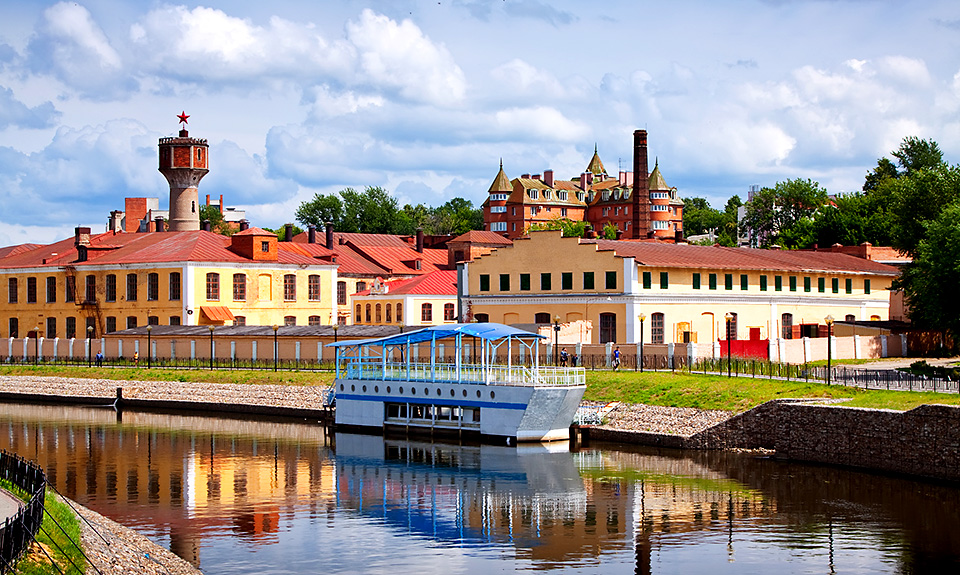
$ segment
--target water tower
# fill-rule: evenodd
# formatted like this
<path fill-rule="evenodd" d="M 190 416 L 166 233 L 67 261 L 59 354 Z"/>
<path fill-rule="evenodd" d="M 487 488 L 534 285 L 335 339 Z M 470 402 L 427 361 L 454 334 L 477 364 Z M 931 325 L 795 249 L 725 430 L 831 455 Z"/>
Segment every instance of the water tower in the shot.
<path fill-rule="evenodd" d="M 169 214 L 168 231 L 191 231 L 200 229 L 198 194 L 198 183 L 208 172 L 208 145 L 206 139 L 191 138 L 185 128 L 189 116 L 182 112 L 178 117 L 182 126 L 177 137 L 165 137 L 159 139 L 159 170 L 168 181 L 170 188 Z"/>

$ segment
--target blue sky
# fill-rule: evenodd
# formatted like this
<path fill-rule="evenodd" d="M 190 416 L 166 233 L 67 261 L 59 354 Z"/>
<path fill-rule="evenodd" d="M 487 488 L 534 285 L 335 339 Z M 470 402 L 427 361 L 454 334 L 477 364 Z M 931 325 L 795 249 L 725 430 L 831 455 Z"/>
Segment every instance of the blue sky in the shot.
<path fill-rule="evenodd" d="M 0 245 L 63 238 L 78 224 L 102 230 L 110 210 L 122 209 L 125 196 L 167 197 L 167 184 L 157 170 L 157 138 L 177 133 L 177 113 L 187 111 L 191 135 L 210 140 L 211 172 L 200 184 L 200 194 L 224 195 L 226 205 L 244 207 L 254 225 L 274 227 L 291 220 L 299 202 L 348 187 L 384 186 L 403 203 L 439 204 L 459 195 L 480 204 L 502 158 L 508 177 L 554 169 L 558 177 L 575 177 L 585 168 L 596 144 L 609 173 L 631 169 L 632 130 L 648 129 L 651 160 L 658 159 L 666 181 L 684 196 L 705 196 L 716 208 L 752 184 L 769 185 L 787 178 L 812 178 L 835 194 L 859 190 L 866 173 L 907 135 L 935 139 L 953 164 L 960 160 L 960 3 L 883 1 L 761 1 L 595 2 L 522 0 L 344 1 L 212 1 L 199 4 L 91 0 L 59 3 L 30 1 L 4 4 L 0 24 Z"/>

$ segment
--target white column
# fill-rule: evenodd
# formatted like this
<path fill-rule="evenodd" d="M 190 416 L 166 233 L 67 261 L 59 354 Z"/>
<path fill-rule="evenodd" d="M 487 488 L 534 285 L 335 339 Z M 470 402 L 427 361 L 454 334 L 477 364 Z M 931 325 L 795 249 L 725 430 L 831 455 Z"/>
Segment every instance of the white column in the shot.
<path fill-rule="evenodd" d="M 802 340 L 803 344 L 804 362 L 805 363 L 809 361 L 811 357 L 810 346 L 810 342 L 809 337 L 803 337 Z"/>
<path fill-rule="evenodd" d="M 888 353 L 887 336 L 885 335 L 881 335 L 881 357 L 888 357 Z"/>
<path fill-rule="evenodd" d="M 900 334 L 901 342 L 901 357 L 908 357 L 908 341 L 907 334 Z"/>
<path fill-rule="evenodd" d="M 196 359 L 196 341 L 191 339 L 190 344 L 190 359 L 192 360 Z"/>
<path fill-rule="evenodd" d="M 295 361 L 299 361 L 301 357 L 301 342 L 296 340 L 295 345 Z"/>
<path fill-rule="evenodd" d="M 232 361 L 236 359 L 236 342 L 231 340 L 230 345 L 230 358 Z"/>
<path fill-rule="evenodd" d="M 59 341 L 60 337 L 55 337 L 53 340 L 53 345 L 52 356 L 55 361 L 57 358 L 58 349 Z"/>
<path fill-rule="evenodd" d="M 861 340 L 859 335 L 854 335 L 854 359 L 859 359 L 862 357 L 861 350 Z"/>
<path fill-rule="evenodd" d="M 251 348 L 252 360 L 255 361 L 258 359 L 258 343 L 255 339 L 253 342 L 252 340 Z"/>

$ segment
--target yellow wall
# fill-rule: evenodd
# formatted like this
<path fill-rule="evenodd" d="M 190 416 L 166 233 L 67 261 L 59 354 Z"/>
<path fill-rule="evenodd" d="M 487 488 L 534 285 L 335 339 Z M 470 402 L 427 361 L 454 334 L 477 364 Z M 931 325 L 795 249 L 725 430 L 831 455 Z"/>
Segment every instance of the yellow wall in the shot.
<path fill-rule="evenodd" d="M 353 322 L 358 325 L 438 325 L 446 323 L 457 323 L 458 311 L 456 304 L 456 296 L 412 295 L 402 295 L 392 296 L 388 295 L 377 295 L 357 296 L 353 298 L 354 310 Z M 422 321 L 422 304 L 430 304 L 432 308 L 432 317 L 430 321 Z M 454 314 L 452 319 L 444 320 L 444 306 L 448 304 L 452 304 Z M 402 305 L 402 312 L 407 321 L 402 317 L 398 317 L 396 312 L 398 303 Z M 389 305 L 391 310 L 391 322 L 386 321 L 386 309 Z M 358 322 L 356 316 L 356 305 L 360 305 L 360 317 Z M 370 321 L 367 321 L 366 307 L 370 304 Z M 376 306 L 381 305 L 381 312 L 378 320 Z"/>

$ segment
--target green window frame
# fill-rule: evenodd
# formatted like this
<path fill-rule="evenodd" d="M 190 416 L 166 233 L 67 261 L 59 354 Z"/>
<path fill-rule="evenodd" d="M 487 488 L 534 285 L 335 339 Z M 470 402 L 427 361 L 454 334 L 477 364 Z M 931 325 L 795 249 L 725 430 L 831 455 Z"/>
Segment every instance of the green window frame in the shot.
<path fill-rule="evenodd" d="M 479 292 L 490 292 L 490 278 L 489 274 L 481 274 L 479 277 Z"/>
<path fill-rule="evenodd" d="M 839 293 L 839 278 L 832 278 L 832 293 L 836 294 Z"/>
<path fill-rule="evenodd" d="M 725 290 L 732 290 L 733 288 L 733 274 L 725 274 Z"/>
<path fill-rule="evenodd" d="M 709 282 L 709 289 L 712 290 L 716 290 L 717 288 L 717 274 L 713 273 L 711 273 L 708 278 Z"/>
<path fill-rule="evenodd" d="M 540 287 L 541 291 L 552 291 L 552 278 L 551 273 L 540 273 Z"/>
<path fill-rule="evenodd" d="M 594 272 L 590 271 L 588 272 L 583 272 L 583 290 L 591 290 L 595 289 Z"/>
<path fill-rule="evenodd" d="M 864 279 L 864 294 L 870 294 L 871 292 L 871 280 L 869 279 Z"/>
<path fill-rule="evenodd" d="M 499 288 L 501 292 L 510 291 L 510 274 L 499 274 Z"/>
<path fill-rule="evenodd" d="M 791 292 L 796 292 L 797 290 L 797 277 L 795 276 L 789 276 L 789 288 Z"/>
<path fill-rule="evenodd" d="M 642 274 L 642 279 L 643 289 L 652 289 L 652 273 L 648 271 L 644 271 Z"/>
<path fill-rule="evenodd" d="M 573 276 L 572 272 L 562 272 L 561 277 L 561 290 L 573 290 Z"/>
<path fill-rule="evenodd" d="M 845 293 L 848 294 L 852 294 L 852 278 L 846 278 L 845 281 Z"/>
<path fill-rule="evenodd" d="M 759 279 L 759 280 L 760 291 L 764 291 L 763 292 L 767 291 L 767 276 L 765 275 L 761 275 Z"/>
<path fill-rule="evenodd" d="M 605 289 L 612 290 L 617 289 L 617 271 L 605 271 Z"/>
<path fill-rule="evenodd" d="M 804 288 L 804 292 L 810 292 L 811 290 L 811 279 L 809 276 L 805 276 L 803 279 Z"/>
<path fill-rule="evenodd" d="M 746 274 L 741 274 L 740 277 L 740 289 L 746 291 L 744 290 L 748 290 L 748 275 Z"/>
<path fill-rule="evenodd" d="M 523 273 L 519 275 L 519 291 L 530 291 L 531 287 L 530 273 Z"/>
<path fill-rule="evenodd" d="M 669 289 L 669 281 L 668 272 L 660 272 L 660 289 Z"/>
<path fill-rule="evenodd" d="M 699 273 L 693 273 L 692 276 L 692 283 L 693 289 L 697 290 L 701 289 L 701 274 Z"/>
<path fill-rule="evenodd" d="M 824 293 L 825 291 L 825 278 L 821 277 L 819 278 L 818 279 L 818 292 L 820 293 Z"/>
<path fill-rule="evenodd" d="M 778 275 L 774 277 L 775 289 L 776 292 L 782 291 L 783 286 L 782 283 L 782 276 Z"/>

